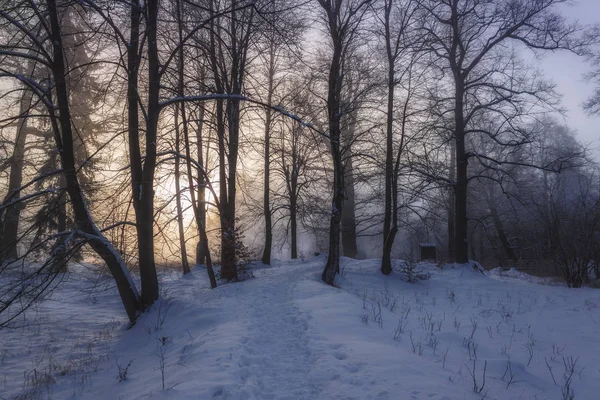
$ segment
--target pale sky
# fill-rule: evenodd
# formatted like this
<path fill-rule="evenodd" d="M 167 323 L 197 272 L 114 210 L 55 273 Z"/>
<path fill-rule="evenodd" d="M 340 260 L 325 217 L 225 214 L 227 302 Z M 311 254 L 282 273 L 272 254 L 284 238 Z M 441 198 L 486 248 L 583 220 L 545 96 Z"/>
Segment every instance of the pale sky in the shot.
<path fill-rule="evenodd" d="M 581 142 L 590 144 L 596 149 L 600 148 L 600 117 L 588 117 L 582 109 L 581 105 L 592 92 L 593 86 L 583 78 L 583 74 L 591 70 L 592 65 L 575 55 L 563 52 L 544 55 L 541 61 L 541 66 L 547 77 L 553 80 L 557 85 L 557 90 L 562 96 L 563 105 L 568 109 L 565 123 L 571 128 L 576 131 Z M 600 0 L 575 0 L 572 6 L 563 7 L 565 16 L 579 20 L 583 24 L 600 23 Z M 595 153 L 599 155 L 600 151 Z"/>

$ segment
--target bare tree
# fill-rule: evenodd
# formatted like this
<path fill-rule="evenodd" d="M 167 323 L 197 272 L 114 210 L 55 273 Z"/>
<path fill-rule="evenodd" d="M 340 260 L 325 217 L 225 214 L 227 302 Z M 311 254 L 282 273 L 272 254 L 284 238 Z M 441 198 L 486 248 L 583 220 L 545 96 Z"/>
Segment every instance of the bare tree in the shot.
<path fill-rule="evenodd" d="M 515 147 L 528 141 L 519 127 L 519 117 L 531 111 L 534 104 L 542 105 L 552 103 L 552 87 L 537 76 L 525 77 L 526 71 L 520 64 L 512 43 L 518 43 L 535 50 L 553 50 L 566 49 L 580 53 L 589 39 L 577 40 L 581 28 L 577 25 L 568 23 L 556 10 L 556 6 L 567 1 L 561 0 L 480 1 L 476 0 L 418 0 L 426 18 L 423 28 L 427 35 L 431 53 L 441 61 L 451 76 L 454 120 L 451 133 L 456 152 L 455 219 L 456 261 L 462 263 L 468 260 L 467 209 L 468 164 L 470 160 L 477 159 L 477 149 L 470 147 L 470 136 L 486 135 L 503 145 Z M 491 129 L 476 125 L 477 117 L 483 113 L 493 113 L 501 122 Z M 522 105 L 524 100 L 528 103 L 528 109 Z"/>
<path fill-rule="evenodd" d="M 395 151 L 394 146 L 396 111 L 395 102 L 397 85 L 404 80 L 409 81 L 412 77 L 413 69 L 417 59 L 413 43 L 411 42 L 410 31 L 414 23 L 415 7 L 413 1 L 385 0 L 378 18 L 383 28 L 382 36 L 384 41 L 387 65 L 387 89 L 385 175 L 385 198 L 383 232 L 383 252 L 381 268 L 382 273 L 386 275 L 390 274 L 392 270 L 391 261 L 391 252 L 398 229 L 398 207 L 399 173 L 406 134 L 407 124 L 410 115 L 409 106 L 414 90 L 409 91 L 403 103 L 403 107 L 400 113 L 400 143 Z M 405 61 L 406 68 L 401 69 L 401 75 L 397 76 L 399 61 Z"/>
<path fill-rule="evenodd" d="M 330 226 L 328 259 L 321 278 L 330 285 L 334 284 L 335 277 L 339 272 L 340 246 L 340 226 L 345 195 L 344 168 L 342 157 L 342 140 L 341 124 L 342 110 L 341 97 L 344 78 L 342 74 L 343 63 L 347 54 L 348 47 L 356 36 L 361 22 L 365 16 L 370 0 L 319 0 L 319 4 L 323 10 L 327 28 L 331 39 L 332 54 L 329 69 L 327 103 L 329 139 L 333 165 L 333 195 Z"/>

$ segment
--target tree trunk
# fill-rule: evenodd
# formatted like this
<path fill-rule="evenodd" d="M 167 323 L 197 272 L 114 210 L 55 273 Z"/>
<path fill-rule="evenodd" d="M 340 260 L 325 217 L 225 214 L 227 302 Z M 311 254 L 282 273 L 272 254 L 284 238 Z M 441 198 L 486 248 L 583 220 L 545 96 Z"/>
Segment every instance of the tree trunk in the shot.
<path fill-rule="evenodd" d="M 327 13 L 329 28 L 333 49 L 328 79 L 328 89 L 327 104 L 330 147 L 333 166 L 333 193 L 330 224 L 328 259 L 322 274 L 322 280 L 330 285 L 334 285 L 336 275 L 340 272 L 340 224 L 344 207 L 344 193 L 345 189 L 344 178 L 345 174 L 342 160 L 341 143 L 341 128 L 340 124 L 341 112 L 341 96 L 343 80 L 342 71 L 343 52 L 345 42 L 344 35 L 349 34 L 339 27 L 339 14 L 341 10 L 324 1 L 320 0 L 320 3 Z"/>
<path fill-rule="evenodd" d="M 449 193 L 448 200 L 448 219 L 447 223 L 448 231 L 448 262 L 453 263 L 455 262 L 456 254 L 455 225 L 455 199 L 456 159 L 456 148 L 454 139 L 451 139 L 450 144 L 450 163 L 449 178 L 452 183 L 450 185 L 448 189 Z"/>
<path fill-rule="evenodd" d="M 32 93 L 25 87 L 20 104 L 20 118 L 17 124 L 15 139 L 12 156 L 10 160 L 10 170 L 8 191 L 3 203 L 19 200 L 20 195 L 20 189 L 22 184 L 25 148 L 28 131 L 28 124 L 29 112 L 32 102 Z M 13 260 L 19 257 L 17 249 L 20 214 L 23 208 L 22 204 L 18 203 L 8 207 L 5 211 L 5 216 L 0 234 L 0 263 L 5 260 Z M 32 63 L 28 62 L 27 67 L 28 75 L 31 75 Z"/>
<path fill-rule="evenodd" d="M 189 262 L 188 261 L 185 237 L 183 221 L 181 197 L 180 168 L 181 161 L 179 156 L 180 152 L 180 138 L 179 115 L 179 104 L 175 108 L 174 124 L 175 122 L 175 150 L 176 154 L 175 161 L 175 178 L 176 200 L 177 221 L 181 255 L 182 269 L 184 275 L 190 272 Z M 183 78 L 183 45 L 178 55 L 178 87 L 180 96 L 184 96 L 183 85 L 184 85 Z M 176 4 L 177 19 L 178 25 L 179 42 L 181 43 L 183 39 L 183 22 L 181 0 L 178 0 Z M 182 114 L 184 114 L 184 105 L 182 105 Z M 182 121 L 186 124 L 185 117 Z M 192 188 L 189 190 L 193 192 Z"/>
<path fill-rule="evenodd" d="M 201 252 L 203 259 L 204 257 L 207 272 L 211 286 L 211 288 L 215 288 L 217 284 L 213 268 L 206 231 L 205 208 L 204 198 L 200 201 L 196 202 L 192 170 L 191 149 L 189 135 L 188 122 L 185 103 L 182 103 L 181 110 L 183 125 L 183 131 L 188 181 L 191 202 L 199 237 L 198 247 L 202 247 L 196 251 Z M 208 178 L 204 169 L 199 161 L 196 167 L 200 170 L 197 172 L 203 176 L 203 182 L 208 182 Z M 204 190 L 200 193 L 204 196 Z M 199 149 L 201 152 L 201 145 Z"/>
<path fill-rule="evenodd" d="M 322 275 L 322 279 L 330 285 L 334 284 L 336 275 L 339 273 L 340 247 L 340 225 L 344 199 L 343 169 L 339 152 L 339 146 L 333 142 L 331 147 L 337 147 L 337 150 L 332 150 L 332 154 L 334 158 L 334 186 L 333 184 L 334 194 L 332 204 L 329 239 L 329 250 L 327 262 Z"/>
<path fill-rule="evenodd" d="M 205 227 L 206 225 L 206 187 L 208 180 L 204 175 L 204 171 L 208 170 L 204 162 L 203 151 L 203 131 L 205 111 L 204 105 L 201 104 L 199 110 L 196 137 L 198 159 L 197 178 L 198 186 L 197 229 L 200 234 L 200 226 Z M 197 243 L 196 262 L 198 264 L 207 264 L 207 258 L 211 255 L 207 253 L 208 243 L 203 243 L 203 235 L 199 235 L 198 245 Z M 201 76 L 201 80 L 204 81 L 204 74 L 202 71 Z"/>
<path fill-rule="evenodd" d="M 264 149 L 264 170 L 263 203 L 263 212 L 265 220 L 265 241 L 262 259 L 262 263 L 267 265 L 271 263 L 272 231 L 272 218 L 270 206 L 270 140 L 271 134 L 272 112 L 271 108 L 267 107 L 266 111 L 265 120 Z M 267 105 L 271 106 L 274 87 L 275 63 L 275 54 L 274 43 L 271 42 L 269 58 L 268 90 L 267 99 Z"/>
<path fill-rule="evenodd" d="M 156 144 L 158 129 L 158 120 L 160 112 L 159 101 L 160 79 L 157 36 L 158 0 L 148 0 L 146 4 L 147 12 L 147 28 L 148 80 L 148 112 L 146 128 L 145 149 L 146 149 L 140 185 L 141 186 L 136 209 L 136 222 L 138 237 L 138 243 L 139 265 L 141 282 L 142 302 L 145 307 L 153 304 L 159 298 L 159 289 L 154 256 L 154 234 L 153 230 L 154 218 L 154 191 L 153 187 L 156 164 Z"/>
<path fill-rule="evenodd" d="M 89 244 L 106 263 L 116 283 L 123 304 L 130 320 L 134 322 L 141 307 L 139 295 L 123 261 L 117 251 L 101 233 L 95 225 L 89 212 L 79 184 L 75 162 L 68 92 L 65 79 L 66 73 L 58 14 L 55 0 L 47 0 L 48 11 L 51 30 L 51 40 L 53 47 L 53 60 L 51 68 L 55 80 L 54 84 L 58 106 L 58 122 L 55 116 L 55 110 L 49 110 L 65 179 L 67 192 L 71 200 L 76 226 L 83 236 L 87 239 Z"/>
<path fill-rule="evenodd" d="M 339 101 L 341 92 L 341 79 L 340 75 L 341 67 L 341 45 L 335 46 L 329 75 L 328 106 L 328 113 L 330 137 L 330 149 L 332 157 L 334 178 L 333 187 L 333 195 L 331 212 L 329 242 L 329 249 L 328 258 L 322 276 L 323 281 L 330 285 L 334 285 L 335 277 L 339 272 L 340 248 L 340 224 L 344 207 L 344 193 L 345 189 L 344 178 L 344 170 L 342 159 L 340 144 L 341 135 L 340 128 L 340 117 L 339 113 L 340 105 Z"/>
<path fill-rule="evenodd" d="M 298 257 L 297 244 L 297 206 L 296 199 L 290 202 L 291 209 L 290 210 L 290 218 L 291 240 L 291 259 L 295 259 Z"/>
<path fill-rule="evenodd" d="M 388 55 L 388 80 L 387 87 L 388 93 L 387 104 L 386 127 L 386 152 L 385 175 L 385 203 L 384 207 L 383 248 L 381 271 L 384 275 L 388 275 L 392 272 L 391 257 L 391 252 L 397 229 L 393 232 L 391 228 L 392 222 L 392 196 L 393 174 L 393 118 L 395 77 L 394 58 L 392 57 L 389 28 L 389 10 L 386 9 L 386 44 Z"/>
<path fill-rule="evenodd" d="M 225 161 L 226 150 L 225 139 L 225 131 L 223 101 L 218 99 L 216 107 L 217 109 L 217 127 L 219 142 L 219 188 L 220 194 L 219 198 L 220 204 L 221 251 L 221 278 L 228 280 L 235 280 L 237 277 L 237 272 L 235 256 L 235 227 L 233 222 L 232 211 L 230 206 L 228 186 L 227 185 L 227 173 Z"/>
<path fill-rule="evenodd" d="M 464 84 L 460 70 L 455 75 L 455 108 L 454 112 L 455 116 L 456 166 L 456 170 L 457 176 L 455 190 L 455 234 L 456 256 L 456 262 L 461 263 L 468 263 L 468 245 L 467 226 L 468 222 L 467 215 L 467 176 L 468 158 L 466 152 L 464 114 L 463 108 L 464 104 Z"/>
<path fill-rule="evenodd" d="M 357 115 L 357 111 L 353 109 L 347 116 L 348 123 L 344 132 L 340 132 L 342 142 L 344 146 L 343 151 L 345 155 L 344 172 L 344 181 L 345 185 L 343 209 L 341 220 L 342 232 L 342 252 L 344 256 L 351 258 L 356 258 L 358 254 L 356 231 L 355 195 L 352 144 L 355 137 Z M 349 97 L 354 98 L 356 90 L 351 80 L 348 80 L 349 92 Z"/>
<path fill-rule="evenodd" d="M 175 158 L 175 169 L 174 173 L 175 179 L 176 203 L 177 221 L 181 255 L 182 269 L 184 275 L 190 272 L 189 262 L 188 262 L 184 230 L 181 197 L 182 193 L 180 179 L 180 157 L 178 156 L 180 152 L 180 135 L 179 120 L 178 116 L 179 112 L 179 106 L 175 106 L 175 116 L 174 120 L 175 126 L 175 151 L 177 155 Z"/>

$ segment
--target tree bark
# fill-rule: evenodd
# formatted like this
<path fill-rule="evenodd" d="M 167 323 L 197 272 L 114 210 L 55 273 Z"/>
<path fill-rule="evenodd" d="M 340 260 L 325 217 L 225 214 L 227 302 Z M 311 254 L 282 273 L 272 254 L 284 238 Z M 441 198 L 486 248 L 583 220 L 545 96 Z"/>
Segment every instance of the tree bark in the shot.
<path fill-rule="evenodd" d="M 265 241 L 262 259 L 262 263 L 269 265 L 271 261 L 272 235 L 272 218 L 270 206 L 270 144 L 272 117 L 272 112 L 271 108 L 267 107 L 265 113 L 264 156 L 264 161 L 263 212 L 265 220 Z M 267 105 L 271 107 L 274 87 L 275 65 L 275 47 L 273 42 L 271 42 L 269 53 L 268 89 L 267 100 Z"/>
<path fill-rule="evenodd" d="M 295 259 L 298 258 L 297 241 L 297 202 L 295 198 L 290 202 L 290 218 L 291 240 L 291 259 Z"/>
<path fill-rule="evenodd" d="M 344 207 L 344 192 L 345 188 L 344 179 L 344 169 L 342 158 L 340 142 L 341 138 L 340 119 L 340 104 L 342 81 L 341 72 L 342 50 L 343 44 L 337 32 L 337 27 L 330 27 L 334 48 L 329 72 L 327 105 L 328 111 L 328 121 L 330 137 L 330 149 L 332 157 L 334 178 L 333 185 L 333 195 L 330 222 L 329 245 L 328 259 L 322 274 L 322 280 L 330 285 L 334 285 L 335 277 L 339 272 L 340 248 L 340 224 Z M 336 22 L 330 21 L 330 26 Z M 337 17 L 330 17 L 330 20 Z"/>
<path fill-rule="evenodd" d="M 449 193 L 448 200 L 448 219 L 447 223 L 448 231 L 448 261 L 454 264 L 456 257 L 455 223 L 455 197 L 456 161 L 456 148 L 454 139 L 451 139 L 450 144 L 450 165 L 449 178 L 452 183 L 450 184 L 448 189 Z"/>
<path fill-rule="evenodd" d="M 468 263 L 467 208 L 467 176 L 468 158 L 466 152 L 464 114 L 464 84 L 462 74 L 459 68 L 455 73 L 455 107 L 454 111 L 455 119 L 455 132 L 454 132 L 456 148 L 456 171 L 457 175 L 455 189 L 455 232 L 456 262 L 461 263 Z"/>
<path fill-rule="evenodd" d="M 203 138 L 205 111 L 204 105 L 200 104 L 196 134 L 196 142 L 198 162 L 197 174 L 198 190 L 197 225 L 198 233 L 200 233 L 200 226 L 204 228 L 204 232 L 206 225 L 206 187 L 208 180 L 204 175 L 204 173 L 207 169 L 207 162 L 205 166 L 203 154 Z M 207 257 L 210 258 L 210 254 L 208 252 L 208 243 L 204 243 L 204 239 L 205 235 L 199 235 L 199 239 L 197 244 L 196 261 L 197 264 L 208 264 Z M 201 69 L 201 81 L 204 81 L 204 68 Z"/>
<path fill-rule="evenodd" d="M 138 237 L 138 247 L 141 284 L 141 296 L 144 307 L 152 305 L 159 298 L 159 289 L 154 256 L 154 191 L 153 187 L 157 153 L 156 144 L 158 129 L 158 120 L 160 112 L 159 101 L 160 79 L 160 65 L 158 55 L 157 30 L 158 12 L 158 0 L 146 0 L 147 14 L 147 43 L 148 65 L 148 97 L 145 148 L 145 154 L 140 185 L 141 187 L 136 207 L 136 222 Z"/>
<path fill-rule="evenodd" d="M 187 254 L 184 228 L 183 221 L 181 197 L 182 193 L 180 179 L 181 179 L 180 166 L 181 161 L 179 156 L 175 156 L 175 169 L 174 174 L 175 180 L 176 202 L 177 222 L 181 255 L 182 269 L 184 275 L 190 272 L 190 269 Z M 180 131 L 178 114 L 179 116 L 179 108 L 178 104 L 175 108 L 175 116 L 174 120 L 175 128 L 175 150 L 176 154 L 180 154 Z"/>
<path fill-rule="evenodd" d="M 190 272 L 190 268 L 187 255 L 184 226 L 183 221 L 181 197 L 180 168 L 180 142 L 179 111 L 180 106 L 176 104 L 174 121 L 175 125 L 175 151 L 177 155 L 175 158 L 175 169 L 174 173 L 175 177 L 176 202 L 177 220 L 181 255 L 182 269 L 184 275 Z M 178 56 L 178 87 L 180 96 L 184 95 L 183 90 L 184 80 L 183 73 L 183 67 L 184 63 L 183 56 L 183 47 L 181 45 Z M 178 35 L 180 44 L 183 39 L 183 12 L 181 0 L 177 0 L 176 4 L 176 8 L 178 27 Z M 184 114 L 184 104 L 182 104 L 182 114 Z M 186 124 L 185 117 L 182 121 Z M 191 192 L 194 189 L 190 188 Z"/>
<path fill-rule="evenodd" d="M 388 77 L 387 88 L 388 92 L 387 103 L 386 128 L 386 152 L 385 175 L 385 200 L 384 211 L 383 240 L 384 244 L 382 258 L 381 271 L 384 275 L 388 275 L 392 272 L 391 257 L 391 252 L 397 229 L 392 232 L 392 197 L 393 175 L 393 121 L 394 99 L 395 75 L 395 59 L 392 57 L 389 28 L 389 10 L 386 14 L 386 44 L 388 55 Z"/>

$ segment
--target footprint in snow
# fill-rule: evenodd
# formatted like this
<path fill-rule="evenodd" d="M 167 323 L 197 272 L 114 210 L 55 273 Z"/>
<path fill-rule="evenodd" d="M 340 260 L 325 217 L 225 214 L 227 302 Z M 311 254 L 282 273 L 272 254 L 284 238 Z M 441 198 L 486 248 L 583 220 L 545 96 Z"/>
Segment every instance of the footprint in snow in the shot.
<path fill-rule="evenodd" d="M 357 373 L 361 370 L 363 365 L 361 364 L 349 364 L 351 365 L 347 365 L 346 368 L 350 373 Z"/>

